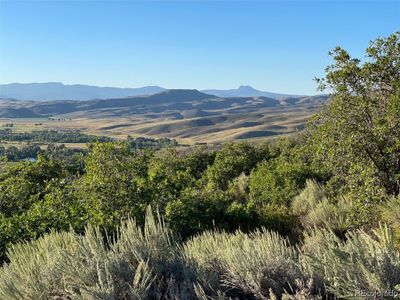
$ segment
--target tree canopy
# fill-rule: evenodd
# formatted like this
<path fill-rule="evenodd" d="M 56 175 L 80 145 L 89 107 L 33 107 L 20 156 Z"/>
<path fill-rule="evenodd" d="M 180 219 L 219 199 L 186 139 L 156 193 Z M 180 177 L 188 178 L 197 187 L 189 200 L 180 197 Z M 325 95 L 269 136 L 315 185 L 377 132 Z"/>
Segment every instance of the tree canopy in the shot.
<path fill-rule="evenodd" d="M 328 91 L 331 95 L 330 102 L 323 111 L 316 116 L 310 128 L 311 136 L 310 141 L 317 157 L 328 164 L 333 173 L 348 182 L 347 188 L 355 189 L 359 187 L 371 197 L 376 196 L 382 192 L 389 195 L 398 195 L 400 191 L 400 31 L 385 38 L 379 38 L 372 42 L 366 50 L 366 56 L 364 61 L 351 57 L 347 51 L 339 47 L 330 52 L 334 60 L 334 64 L 327 66 L 325 78 L 317 79 L 321 91 Z"/>

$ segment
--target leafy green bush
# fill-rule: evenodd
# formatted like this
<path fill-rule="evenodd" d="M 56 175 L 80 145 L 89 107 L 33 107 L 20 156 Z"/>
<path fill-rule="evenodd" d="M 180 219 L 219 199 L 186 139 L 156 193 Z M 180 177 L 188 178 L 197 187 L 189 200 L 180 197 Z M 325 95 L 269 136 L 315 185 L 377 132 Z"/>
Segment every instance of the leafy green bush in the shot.
<path fill-rule="evenodd" d="M 48 183 L 61 180 L 68 176 L 68 172 L 65 170 L 64 166 L 57 161 L 50 160 L 45 157 L 39 157 L 36 162 L 21 162 L 13 165 L 4 172 L 0 173 L 0 213 L 6 216 L 10 216 L 21 213 L 28 209 L 32 204 L 41 200 L 45 194 Z"/>
<path fill-rule="evenodd" d="M 168 202 L 178 199 L 184 190 L 196 186 L 196 181 L 202 177 L 213 157 L 208 152 L 203 149 L 194 147 L 196 148 L 186 151 L 179 151 L 175 149 L 167 149 L 156 152 L 149 162 L 148 169 L 148 184 L 151 188 L 150 192 L 152 196 L 152 202 L 159 207 L 162 212 L 167 202 Z"/>
<path fill-rule="evenodd" d="M 354 58 L 344 49 L 337 47 L 330 52 L 334 62 L 326 68 L 326 77 L 318 80 L 320 84 L 320 90 L 329 90 L 332 98 L 325 108 L 314 119 L 309 129 L 310 136 L 309 143 L 315 154 L 315 158 L 324 162 L 334 174 L 344 181 L 344 187 L 349 191 L 355 191 L 359 200 L 365 203 L 371 202 L 372 198 L 381 199 L 382 193 L 395 196 L 400 193 L 400 145 L 399 141 L 400 123 L 400 31 L 385 37 L 381 37 L 371 42 L 365 53 L 365 59 Z"/>
<path fill-rule="evenodd" d="M 217 229 L 222 229 L 232 231 L 239 228 L 248 229 L 254 229 L 258 224 L 258 219 L 255 210 L 249 209 L 246 204 L 235 201 L 229 193 L 221 190 L 212 191 L 204 190 L 190 189 L 183 192 L 179 200 L 173 201 L 168 203 L 165 212 L 165 216 L 168 223 L 174 231 L 180 234 L 183 238 L 187 238 L 195 234 L 206 230 Z"/>
<path fill-rule="evenodd" d="M 288 162 L 285 158 L 279 158 L 262 162 L 251 172 L 250 179 L 250 199 L 258 206 L 269 204 L 286 205 L 296 196 L 300 189 L 304 187 L 306 180 L 313 177 L 311 170 L 305 165 L 299 162 Z"/>
<path fill-rule="evenodd" d="M 257 212 L 258 226 L 259 227 L 261 226 L 271 231 L 277 232 L 277 233 L 288 238 L 293 242 L 298 242 L 300 238 L 301 234 L 301 224 L 297 216 L 292 213 L 286 206 L 280 205 L 271 204 L 269 205 L 265 205 L 260 208 L 252 208 Z"/>
<path fill-rule="evenodd" d="M 5 257 L 5 250 L 7 246 L 13 243 L 39 237 L 43 232 L 48 232 L 51 228 L 56 229 L 62 229 L 52 225 L 53 226 L 42 228 L 37 219 L 32 216 L 32 211 L 37 207 L 41 207 L 48 193 L 50 187 L 60 185 L 71 176 L 71 175 L 62 163 L 40 156 L 36 162 L 20 162 L 7 168 L 4 172 L 0 173 L 0 261 L 4 261 Z M 69 222 L 66 226 L 69 227 Z"/>
<path fill-rule="evenodd" d="M 252 168 L 256 165 L 260 158 L 255 148 L 248 144 L 249 143 L 229 143 L 224 145 L 217 153 L 214 162 L 207 170 L 207 176 L 210 188 L 226 189 L 231 181 L 242 173 L 249 174 Z"/>
<path fill-rule="evenodd" d="M 108 227 L 110 230 L 123 219 L 130 217 L 134 217 L 143 219 L 144 213 L 149 202 L 149 194 L 146 184 L 148 161 L 151 156 L 151 152 L 140 150 L 133 152 L 124 144 L 120 143 L 96 143 L 91 146 L 90 152 L 85 161 L 85 173 L 76 184 L 78 194 L 78 198 L 87 203 L 99 212 L 100 223 Z"/>

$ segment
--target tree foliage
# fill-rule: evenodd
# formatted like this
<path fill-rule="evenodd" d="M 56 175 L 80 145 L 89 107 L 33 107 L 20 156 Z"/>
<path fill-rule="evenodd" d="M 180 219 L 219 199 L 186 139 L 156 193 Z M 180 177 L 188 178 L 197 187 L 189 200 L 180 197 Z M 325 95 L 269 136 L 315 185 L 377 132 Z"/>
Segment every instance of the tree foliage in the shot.
<path fill-rule="evenodd" d="M 359 194 L 365 194 L 369 198 L 378 198 L 381 191 L 391 195 L 400 194 L 400 47 L 400 32 L 385 38 L 379 38 L 371 43 L 366 50 L 366 59 L 363 63 L 358 59 L 352 58 L 348 52 L 338 46 L 331 53 L 335 63 L 327 67 L 325 79 L 318 79 L 321 91 L 327 89 L 331 94 L 331 100 L 324 111 L 317 115 L 311 127 L 312 135 L 310 142 L 314 145 L 315 153 L 320 159 L 327 163 L 336 176 L 340 177 L 348 182 L 347 187 L 360 187 Z"/>

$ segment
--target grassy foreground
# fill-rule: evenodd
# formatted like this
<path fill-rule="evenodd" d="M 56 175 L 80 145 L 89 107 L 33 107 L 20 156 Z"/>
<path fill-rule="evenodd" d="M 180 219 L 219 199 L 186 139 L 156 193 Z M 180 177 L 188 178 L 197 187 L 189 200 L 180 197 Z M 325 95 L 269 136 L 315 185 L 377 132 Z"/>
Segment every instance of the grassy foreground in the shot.
<path fill-rule="evenodd" d="M 348 235 L 346 241 L 339 240 L 331 230 L 312 230 L 301 244 L 294 246 L 278 234 L 262 229 L 250 234 L 240 232 L 230 233 L 211 231 L 198 235 L 185 242 L 180 242 L 160 219 L 153 216 L 149 207 L 144 228 L 140 228 L 132 219 L 122 223 L 114 237 L 101 235 L 99 228 L 87 226 L 84 236 L 72 232 L 50 233 L 35 241 L 12 246 L 9 251 L 10 262 L 0 270 L 0 299 L 237 299 L 313 299 L 342 298 L 362 299 L 362 293 L 384 292 L 395 293 L 400 289 L 396 285 L 400 280 L 400 254 L 395 248 L 393 236 L 388 228 L 382 227 L 370 234 L 359 230 Z"/>

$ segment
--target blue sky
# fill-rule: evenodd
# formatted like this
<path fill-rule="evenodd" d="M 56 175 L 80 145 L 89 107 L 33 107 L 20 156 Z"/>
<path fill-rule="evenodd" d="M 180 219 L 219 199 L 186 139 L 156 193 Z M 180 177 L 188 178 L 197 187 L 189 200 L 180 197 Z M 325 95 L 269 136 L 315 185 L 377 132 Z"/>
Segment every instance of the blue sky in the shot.
<path fill-rule="evenodd" d="M 305 94 L 317 93 L 313 77 L 323 75 L 325 66 L 330 62 L 327 52 L 337 45 L 341 45 L 356 56 L 361 57 L 370 40 L 400 30 L 400 1 L 389 2 L 383 1 L 366 2 L 359 1 L 146 1 L 9 1 L 0 0 L 0 83 L 59 81 L 67 84 L 78 83 L 105 86 L 135 87 L 147 85 L 158 85 L 169 88 L 235 88 L 240 85 L 250 85 L 259 89 L 278 92 Z"/>

